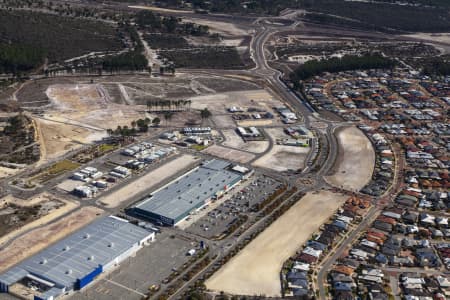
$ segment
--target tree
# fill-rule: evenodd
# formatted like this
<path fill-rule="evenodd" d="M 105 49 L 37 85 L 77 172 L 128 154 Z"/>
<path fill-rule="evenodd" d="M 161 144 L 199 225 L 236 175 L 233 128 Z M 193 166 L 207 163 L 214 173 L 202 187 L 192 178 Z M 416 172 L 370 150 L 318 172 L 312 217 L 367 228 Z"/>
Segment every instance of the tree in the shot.
<path fill-rule="evenodd" d="M 205 109 L 201 110 L 200 115 L 201 113 L 202 123 L 205 120 L 210 118 L 212 114 L 211 113 L 208 109 L 209 108 L 203 108 Z"/>
<path fill-rule="evenodd" d="M 157 127 L 157 125 L 158 127 L 161 121 L 160 118 L 157 117 L 152 120 L 152 124 Z"/>
<path fill-rule="evenodd" d="M 164 114 L 164 118 L 166 122 L 166 126 L 167 124 L 167 122 L 171 120 L 173 116 L 173 113 L 171 112 L 167 112 L 165 113 Z"/>

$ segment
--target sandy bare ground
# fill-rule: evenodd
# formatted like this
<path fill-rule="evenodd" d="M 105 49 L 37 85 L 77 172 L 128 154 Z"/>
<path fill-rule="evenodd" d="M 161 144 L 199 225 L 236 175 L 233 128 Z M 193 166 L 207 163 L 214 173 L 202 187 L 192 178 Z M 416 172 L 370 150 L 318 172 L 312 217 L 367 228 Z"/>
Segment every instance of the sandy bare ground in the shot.
<path fill-rule="evenodd" d="M 307 241 L 310 237 L 346 200 L 347 196 L 326 191 L 315 193 L 309 193 L 305 196 L 264 231 L 238 254 L 226 264 L 206 282 L 206 287 L 211 290 L 241 295 L 262 295 L 276 297 L 280 297 L 280 286 L 279 273 L 284 262 L 295 253 L 298 248 Z"/>
<path fill-rule="evenodd" d="M 311 149 L 308 147 L 299 147 L 280 145 L 274 145 L 270 152 L 265 155 L 257 160 L 253 164 L 254 166 L 266 168 L 281 172 L 289 170 L 296 170 L 304 168 L 305 161 L 308 153 Z M 274 141 L 279 138 L 287 138 L 288 136 L 284 134 L 282 128 L 272 128 L 264 130 L 272 137 Z"/>
<path fill-rule="evenodd" d="M 127 6 L 130 8 L 148 10 L 150 10 L 163 13 L 194 13 L 193 11 L 183 10 L 179 10 L 169 9 L 152 6 Z"/>
<path fill-rule="evenodd" d="M 46 215 L 15 230 L 0 238 L 0 246 L 12 239 L 29 230 L 49 223 L 79 206 L 79 203 L 58 198 L 56 198 L 59 201 L 64 203 L 64 206 L 54 209 Z M 31 199 L 27 200 L 19 199 L 9 195 L 0 200 L 0 205 L 4 202 L 10 203 L 21 206 L 30 206 L 38 204 L 51 199 L 54 199 L 55 197 L 48 194 L 44 192 Z"/>
<path fill-rule="evenodd" d="M 0 167 L 0 179 L 8 177 L 13 175 L 17 173 L 21 169 L 14 169 L 1 166 Z"/>
<path fill-rule="evenodd" d="M 247 151 L 255 153 L 261 153 L 265 151 L 268 147 L 270 142 L 266 141 L 254 141 L 246 142 L 237 134 L 235 130 L 223 130 L 222 132 L 227 140 L 223 143 L 226 146 Z"/>
<path fill-rule="evenodd" d="M 41 162 L 58 157 L 85 144 L 89 144 L 99 140 L 106 136 L 106 129 L 110 128 L 114 129 L 119 125 L 126 125 L 130 126 L 131 121 L 146 117 L 144 106 L 133 106 L 110 103 L 102 85 L 98 84 L 56 84 L 48 86 L 46 93 L 51 103 L 51 107 L 42 118 L 35 118 L 39 133 L 42 149 L 42 155 Z"/>
<path fill-rule="evenodd" d="M 183 155 L 152 171 L 129 184 L 110 194 L 104 197 L 99 198 L 98 202 L 107 206 L 108 207 L 116 207 L 145 191 L 150 189 L 198 161 L 198 158 L 191 155 Z"/>
<path fill-rule="evenodd" d="M 445 32 L 447 33 L 418 33 L 403 35 L 403 37 L 418 39 L 424 42 L 427 42 L 431 44 L 434 44 L 435 47 L 441 50 L 441 52 L 445 53 L 449 53 L 450 51 L 450 32 Z M 440 45 L 436 45 L 433 43 L 440 43 Z"/>
<path fill-rule="evenodd" d="M 369 139 L 364 134 L 364 133 L 355 127 L 348 127 L 337 132 L 337 137 L 339 144 L 339 155 L 334 168 L 335 171 L 333 175 L 325 178 L 330 184 L 350 190 L 359 190 L 365 186 L 371 179 L 375 162 L 375 152 Z"/>
<path fill-rule="evenodd" d="M 249 35 L 249 32 L 236 26 L 235 24 L 226 22 L 206 20 L 202 19 L 194 18 L 184 18 L 184 21 L 188 22 L 192 22 L 201 25 L 205 25 L 209 27 L 211 33 L 218 33 L 224 36 L 230 37 L 235 36 L 242 36 Z"/>
<path fill-rule="evenodd" d="M 275 99 L 264 89 L 258 89 L 260 90 L 236 91 L 238 92 L 218 93 L 214 94 L 191 97 L 192 105 L 192 109 L 202 109 L 206 107 L 213 113 L 219 113 L 221 114 L 227 111 L 227 108 L 234 106 L 246 109 L 250 107 L 259 108 L 274 113 L 272 107 L 281 106 L 281 102 Z"/>
<path fill-rule="evenodd" d="M 44 157 L 41 157 L 41 161 L 44 161 L 56 158 L 71 150 L 77 149 L 86 144 L 96 139 L 91 137 L 92 134 L 95 138 L 95 131 L 80 127 L 42 119 L 36 119 L 36 123 L 38 123 L 42 143 L 44 144 Z"/>
<path fill-rule="evenodd" d="M 19 262 L 32 255 L 42 250 L 51 244 L 75 231 L 94 220 L 99 215 L 103 213 L 103 210 L 93 207 L 84 207 L 71 215 L 67 216 L 56 222 L 34 230 L 24 235 L 0 251 L 0 272 L 2 272 Z"/>
<path fill-rule="evenodd" d="M 59 111 L 86 110 L 100 108 L 102 104 L 106 104 L 106 100 L 102 96 L 99 89 L 99 85 L 95 84 L 54 84 L 56 85 L 49 86 L 46 92 L 47 96 L 51 101 L 52 105 L 58 108 Z"/>
<path fill-rule="evenodd" d="M 231 149 L 216 145 L 212 145 L 204 150 L 202 152 L 228 160 L 233 161 L 239 163 L 246 163 L 253 159 L 255 156 L 253 154 L 237 150 Z"/>

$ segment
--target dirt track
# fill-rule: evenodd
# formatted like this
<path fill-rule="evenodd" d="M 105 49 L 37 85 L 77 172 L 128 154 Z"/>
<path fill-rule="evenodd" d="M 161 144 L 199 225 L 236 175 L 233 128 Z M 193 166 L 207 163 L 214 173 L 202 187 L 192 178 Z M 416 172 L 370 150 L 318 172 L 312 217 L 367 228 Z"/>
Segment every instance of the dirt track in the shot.
<path fill-rule="evenodd" d="M 329 192 L 308 193 L 268 228 L 264 231 L 235 257 L 225 265 L 206 282 L 206 287 L 211 290 L 241 295 L 262 295 L 274 297 L 280 297 L 280 286 L 279 273 L 284 262 L 295 253 L 298 248 L 307 241 L 310 236 L 347 200 L 346 196 Z"/>

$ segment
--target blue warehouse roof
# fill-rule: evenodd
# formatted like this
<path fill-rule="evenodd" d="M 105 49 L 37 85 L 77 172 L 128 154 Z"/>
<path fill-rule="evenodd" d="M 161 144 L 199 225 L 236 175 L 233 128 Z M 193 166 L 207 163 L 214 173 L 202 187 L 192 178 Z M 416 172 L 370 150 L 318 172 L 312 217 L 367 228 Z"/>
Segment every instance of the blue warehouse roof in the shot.
<path fill-rule="evenodd" d="M 0 283 L 11 285 L 28 275 L 34 276 L 54 284 L 59 288 L 67 287 L 68 291 L 72 289 L 78 279 L 80 279 L 90 273 L 100 265 L 104 266 L 131 248 L 138 242 L 150 236 L 150 232 L 134 225 L 125 220 L 111 216 L 104 217 L 84 227 L 78 231 L 63 239 L 28 259 L 24 261 L 0 275 Z"/>

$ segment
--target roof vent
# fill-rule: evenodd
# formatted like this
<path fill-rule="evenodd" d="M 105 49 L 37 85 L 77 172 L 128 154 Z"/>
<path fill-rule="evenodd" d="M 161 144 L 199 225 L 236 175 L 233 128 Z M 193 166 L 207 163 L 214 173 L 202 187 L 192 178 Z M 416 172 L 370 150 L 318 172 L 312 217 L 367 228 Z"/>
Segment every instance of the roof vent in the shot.
<path fill-rule="evenodd" d="M 66 246 L 61 250 L 66 251 L 70 250 L 70 247 L 68 246 Z"/>
<path fill-rule="evenodd" d="M 90 234 L 86 233 L 84 236 L 84 239 L 89 239 L 90 238 Z"/>
<path fill-rule="evenodd" d="M 94 256 L 92 255 L 88 257 L 87 260 L 92 261 L 94 260 Z"/>
<path fill-rule="evenodd" d="M 70 269 L 66 271 L 65 274 L 69 275 L 72 274 L 72 270 Z"/>
<path fill-rule="evenodd" d="M 45 258 L 41 260 L 40 263 L 42 265 L 46 264 L 47 262 L 47 258 L 46 260 Z"/>
<path fill-rule="evenodd" d="M 111 241 L 108 245 L 109 248 L 113 248 L 114 247 L 114 243 L 112 242 Z"/>

